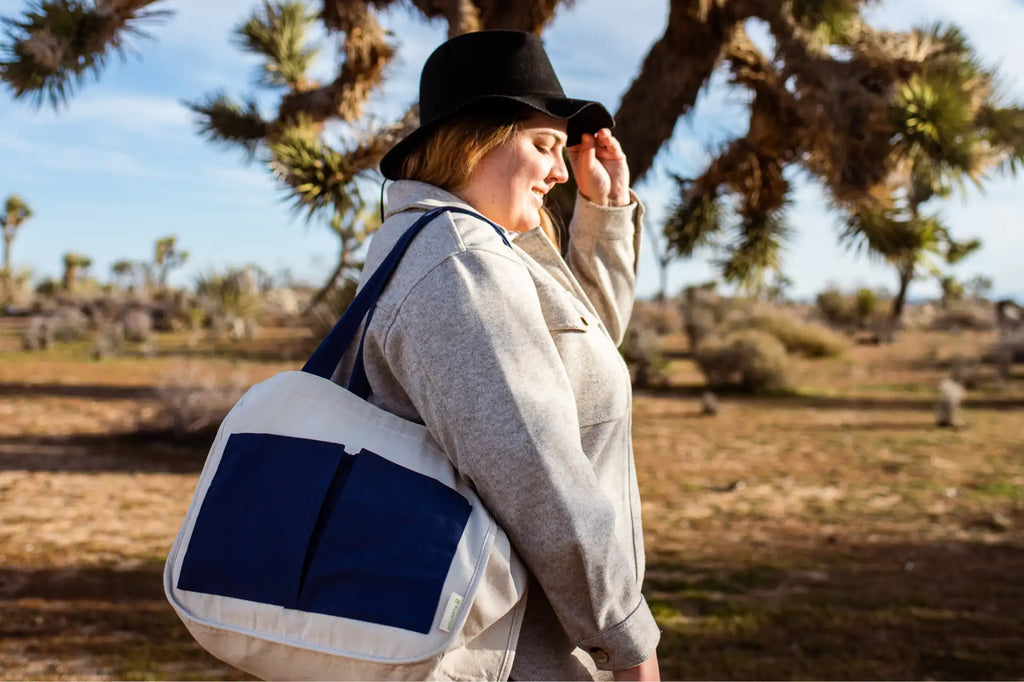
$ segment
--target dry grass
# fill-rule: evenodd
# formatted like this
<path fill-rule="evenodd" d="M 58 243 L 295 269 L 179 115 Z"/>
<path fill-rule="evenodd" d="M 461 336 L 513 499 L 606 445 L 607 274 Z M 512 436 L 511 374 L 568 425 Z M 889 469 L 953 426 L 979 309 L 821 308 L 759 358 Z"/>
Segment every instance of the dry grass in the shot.
<path fill-rule="evenodd" d="M 636 394 L 635 447 L 644 507 L 648 554 L 647 592 L 664 632 L 659 651 L 666 679 L 1018 679 L 1024 676 L 1024 582 L 1024 371 L 1002 385 L 984 375 L 966 399 L 963 430 L 934 429 L 935 388 L 959 355 L 978 355 L 992 339 L 987 333 L 911 333 L 892 346 L 854 347 L 841 359 L 799 361 L 792 392 L 756 398 L 724 395 L 718 417 L 700 417 L 701 377 L 676 335 L 668 341 L 671 381 L 667 388 Z M 72 347 L 36 355 L 6 353 L 16 329 L 0 325 L 0 679 L 244 679 L 197 648 L 164 600 L 160 582 L 161 564 L 190 497 L 208 443 L 203 440 L 172 442 L 131 431 L 155 407 L 152 390 L 169 372 L 197 366 L 228 381 L 241 375 L 251 382 L 293 366 L 309 344 L 302 330 L 269 330 L 268 340 L 237 349 L 189 350 L 184 338 L 165 338 L 156 357 L 136 355 L 95 363 Z"/>

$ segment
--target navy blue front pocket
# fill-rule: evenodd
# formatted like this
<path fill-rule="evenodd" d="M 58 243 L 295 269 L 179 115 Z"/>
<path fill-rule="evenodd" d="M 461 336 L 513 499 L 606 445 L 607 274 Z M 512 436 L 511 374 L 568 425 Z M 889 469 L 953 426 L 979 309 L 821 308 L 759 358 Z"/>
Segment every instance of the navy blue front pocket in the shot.
<path fill-rule="evenodd" d="M 400 466 L 366 450 L 350 456 L 340 444 L 268 434 L 231 434 L 198 516 L 183 560 L 177 588 L 365 621 L 423 633 L 430 631 L 450 567 L 472 508 L 463 496 L 434 479 Z"/>
<path fill-rule="evenodd" d="M 300 588 L 307 549 L 332 480 L 346 456 L 342 445 L 315 440 L 257 433 L 236 433 L 229 437 L 218 468 L 199 512 L 177 582 L 179 589 L 194 591 L 286 606 L 294 605 Z"/>
<path fill-rule="evenodd" d="M 364 449 L 357 454 L 346 484 L 327 523 L 317 552 L 313 558 L 300 599 L 300 609 L 335 615 L 426 633 L 430 631 L 450 566 L 470 514 L 471 506 L 464 497 L 436 480 L 400 466 Z"/>

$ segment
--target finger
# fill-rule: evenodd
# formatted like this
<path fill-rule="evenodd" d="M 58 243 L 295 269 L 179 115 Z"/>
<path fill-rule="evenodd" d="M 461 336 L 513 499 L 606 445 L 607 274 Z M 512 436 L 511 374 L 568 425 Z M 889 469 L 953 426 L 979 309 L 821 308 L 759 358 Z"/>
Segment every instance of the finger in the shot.
<path fill-rule="evenodd" d="M 604 134 L 598 139 L 598 149 L 602 158 L 609 159 L 613 159 L 624 158 L 620 143 L 607 129 L 603 129 L 599 132 Z"/>
<path fill-rule="evenodd" d="M 584 133 L 581 137 L 581 143 L 575 146 L 575 155 L 571 151 L 570 161 L 575 156 L 574 170 L 577 165 L 590 163 L 596 159 L 596 141 L 594 136 L 590 134 Z"/>

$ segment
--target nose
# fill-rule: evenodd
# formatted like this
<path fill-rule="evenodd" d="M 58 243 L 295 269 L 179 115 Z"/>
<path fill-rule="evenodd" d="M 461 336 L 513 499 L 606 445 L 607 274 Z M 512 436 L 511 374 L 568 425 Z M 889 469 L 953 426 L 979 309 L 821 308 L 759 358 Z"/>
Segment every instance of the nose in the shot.
<path fill-rule="evenodd" d="M 569 178 L 568 171 L 563 154 L 559 154 L 549 174 L 548 180 L 557 184 L 566 182 Z"/>

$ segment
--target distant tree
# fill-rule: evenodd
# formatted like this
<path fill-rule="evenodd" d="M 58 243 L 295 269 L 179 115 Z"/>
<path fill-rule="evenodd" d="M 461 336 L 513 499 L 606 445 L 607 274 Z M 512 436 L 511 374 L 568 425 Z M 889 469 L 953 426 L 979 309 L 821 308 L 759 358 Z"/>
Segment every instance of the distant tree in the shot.
<path fill-rule="evenodd" d="M 963 300 L 965 293 L 964 286 L 951 275 L 945 275 L 940 278 L 941 298 L 941 305 L 948 308 L 952 303 Z"/>
<path fill-rule="evenodd" d="M 0 225 L 2 229 L 4 252 L 3 250 L 2 273 L 5 280 L 11 275 L 11 250 L 12 244 L 20 228 L 33 214 L 31 208 L 17 195 L 9 195 L 5 201 L 3 214 L 0 214 Z"/>
<path fill-rule="evenodd" d="M 945 199 L 969 180 L 980 187 L 990 169 L 1013 172 L 1024 160 L 1024 108 L 1000 106 L 993 73 L 982 68 L 960 31 L 937 26 L 919 33 L 922 45 L 941 45 L 944 49 L 896 89 L 891 118 L 892 170 L 876 201 L 858 203 L 851 208 L 842 238 L 848 243 L 859 245 L 896 266 L 900 285 L 893 300 L 891 319 L 895 324 L 900 321 L 909 285 L 923 267 L 940 276 L 940 261 L 953 265 L 981 247 L 978 239 L 955 240 L 937 213 L 925 213 L 923 206 L 933 199 Z"/>
<path fill-rule="evenodd" d="M 972 299 L 980 301 L 988 298 L 993 289 L 994 284 L 992 279 L 986 276 L 980 275 L 975 275 L 968 279 L 964 283 L 964 289 L 967 296 Z"/>
<path fill-rule="evenodd" d="M 73 252 L 66 252 L 63 257 L 64 271 L 62 277 L 62 282 L 63 290 L 68 293 L 74 293 L 81 271 L 88 268 L 93 263 L 91 259 L 81 254 Z"/>
<path fill-rule="evenodd" d="M 172 235 L 157 240 L 154 249 L 154 265 L 156 272 L 156 283 L 160 290 L 165 290 L 167 286 L 167 281 L 170 271 L 183 265 L 187 260 L 189 253 L 178 249 L 176 243 L 176 237 Z"/>
<path fill-rule="evenodd" d="M 118 284 L 124 288 L 129 288 L 134 285 L 134 280 L 137 274 L 138 264 L 134 261 L 124 259 L 120 259 L 111 264 L 111 272 Z"/>
<path fill-rule="evenodd" d="M 774 272 L 772 277 L 764 286 L 762 295 L 767 301 L 775 303 L 784 302 L 788 297 L 789 293 L 792 288 L 794 283 L 792 279 L 783 273 L 779 272 Z"/>

